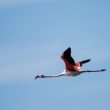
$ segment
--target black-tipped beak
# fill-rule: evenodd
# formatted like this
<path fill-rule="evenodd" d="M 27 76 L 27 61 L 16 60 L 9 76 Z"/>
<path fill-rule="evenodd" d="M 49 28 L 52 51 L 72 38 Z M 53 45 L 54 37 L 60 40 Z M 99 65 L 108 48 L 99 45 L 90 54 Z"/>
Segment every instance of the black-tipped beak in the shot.
<path fill-rule="evenodd" d="M 39 76 L 38 74 L 35 78 L 35 79 L 39 78 Z"/>

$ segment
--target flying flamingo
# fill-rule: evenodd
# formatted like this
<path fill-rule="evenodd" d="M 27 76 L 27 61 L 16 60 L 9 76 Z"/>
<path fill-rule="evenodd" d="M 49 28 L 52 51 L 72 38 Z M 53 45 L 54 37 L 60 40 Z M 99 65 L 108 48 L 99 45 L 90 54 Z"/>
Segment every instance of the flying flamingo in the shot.
<path fill-rule="evenodd" d="M 84 61 L 75 62 L 73 58 L 71 56 L 71 49 L 69 46 L 69 48 L 65 50 L 61 56 L 61 59 L 64 61 L 65 65 L 65 69 L 62 73 L 55 75 L 36 75 L 35 79 L 38 78 L 50 78 L 54 77 L 67 76 L 73 76 L 74 77 L 79 75 L 83 73 L 90 72 L 101 72 L 106 71 L 106 69 L 94 70 L 81 70 L 80 67 L 82 67 L 83 64 L 90 62 L 91 59 L 83 60 Z"/>

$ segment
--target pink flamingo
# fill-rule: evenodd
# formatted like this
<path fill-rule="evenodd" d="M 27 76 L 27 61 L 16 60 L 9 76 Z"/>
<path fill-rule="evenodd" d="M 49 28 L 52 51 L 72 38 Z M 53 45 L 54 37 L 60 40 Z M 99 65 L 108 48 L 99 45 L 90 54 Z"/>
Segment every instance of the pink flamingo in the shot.
<path fill-rule="evenodd" d="M 62 73 L 54 75 L 46 75 L 40 74 L 42 75 L 37 75 L 36 74 L 35 79 L 38 78 L 51 78 L 55 77 L 68 76 L 73 76 L 74 77 L 79 75 L 83 73 L 90 72 L 101 72 L 106 71 L 106 69 L 94 70 L 81 70 L 82 65 L 91 61 L 91 59 L 83 60 L 84 61 L 75 62 L 73 58 L 71 56 L 71 49 L 69 46 L 69 48 L 65 50 L 61 56 L 61 59 L 64 61 L 65 65 L 65 69 Z"/>

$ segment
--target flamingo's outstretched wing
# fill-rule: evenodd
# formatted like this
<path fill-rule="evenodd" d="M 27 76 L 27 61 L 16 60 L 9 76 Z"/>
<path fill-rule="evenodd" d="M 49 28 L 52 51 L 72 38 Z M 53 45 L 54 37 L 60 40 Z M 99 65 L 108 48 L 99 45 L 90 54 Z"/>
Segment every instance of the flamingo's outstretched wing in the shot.
<path fill-rule="evenodd" d="M 63 52 L 64 58 L 64 59 L 68 61 L 68 63 L 75 65 L 75 61 L 74 60 L 71 56 L 71 48 L 70 47 Z"/>
<path fill-rule="evenodd" d="M 74 67 L 72 66 L 76 66 L 74 59 L 71 57 L 71 48 L 69 46 L 69 48 L 65 50 L 61 56 L 61 57 L 63 60 L 66 66 L 66 69 L 70 71 L 74 71 Z"/>
<path fill-rule="evenodd" d="M 80 66 L 82 66 L 82 65 L 91 61 L 91 59 L 87 59 L 87 60 L 80 61 Z"/>

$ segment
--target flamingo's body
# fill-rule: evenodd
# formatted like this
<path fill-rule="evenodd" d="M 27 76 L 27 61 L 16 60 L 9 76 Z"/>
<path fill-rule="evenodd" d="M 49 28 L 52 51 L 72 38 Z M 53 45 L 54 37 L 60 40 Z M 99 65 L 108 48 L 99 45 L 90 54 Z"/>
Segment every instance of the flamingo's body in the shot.
<path fill-rule="evenodd" d="M 38 78 L 49 78 L 53 77 L 68 76 L 77 76 L 81 74 L 81 73 L 90 72 L 100 72 L 105 71 L 105 69 L 97 70 L 81 70 L 80 67 L 84 64 L 90 61 L 90 59 L 85 60 L 77 62 L 75 62 L 73 58 L 71 56 L 71 49 L 69 46 L 69 48 L 65 50 L 61 56 L 61 58 L 64 62 L 65 64 L 65 68 L 66 68 L 62 73 L 55 75 L 48 75 L 50 76 L 46 75 L 36 75 L 35 79 Z"/>

